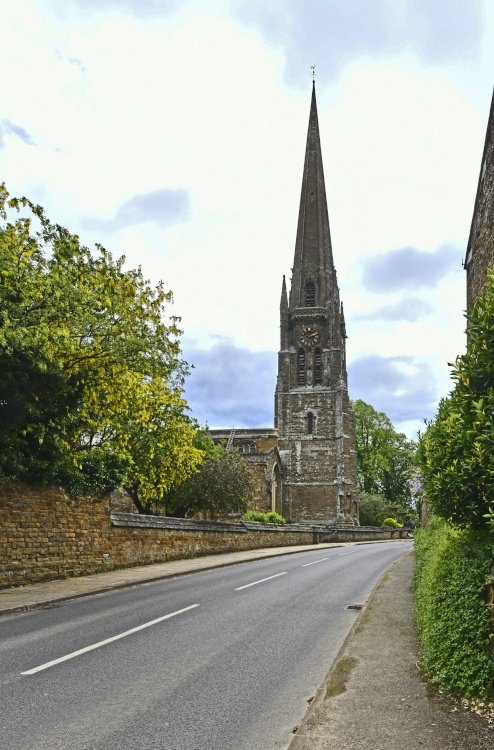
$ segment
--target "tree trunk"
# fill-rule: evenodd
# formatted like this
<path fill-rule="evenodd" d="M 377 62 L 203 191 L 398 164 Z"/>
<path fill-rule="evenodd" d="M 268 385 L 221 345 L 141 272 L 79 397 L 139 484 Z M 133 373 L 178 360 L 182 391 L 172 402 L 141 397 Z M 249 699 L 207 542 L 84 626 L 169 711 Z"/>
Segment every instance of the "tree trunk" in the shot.
<path fill-rule="evenodd" d="M 136 487 L 132 487 L 124 486 L 125 491 L 127 492 L 133 501 L 137 509 L 139 514 L 149 515 L 150 513 L 149 509 L 147 505 L 142 503 L 139 496 L 138 490 Z"/>

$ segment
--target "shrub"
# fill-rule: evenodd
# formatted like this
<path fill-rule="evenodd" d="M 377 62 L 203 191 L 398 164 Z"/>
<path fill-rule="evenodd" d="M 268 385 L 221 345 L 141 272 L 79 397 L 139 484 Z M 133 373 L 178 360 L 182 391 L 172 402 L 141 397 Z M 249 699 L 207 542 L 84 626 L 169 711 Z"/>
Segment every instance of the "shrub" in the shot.
<path fill-rule="evenodd" d="M 416 569 L 417 623 L 423 651 L 422 657 L 423 667 L 427 677 L 447 690 L 468 698 L 477 697 L 485 698 L 494 695 L 494 660 L 491 649 L 493 637 L 491 608 L 486 599 L 487 585 L 493 581 L 494 539 L 486 532 L 453 529 L 444 521 L 436 517 L 423 529 L 415 533 Z"/>
<path fill-rule="evenodd" d="M 248 511 L 242 515 L 242 520 L 250 521 L 259 522 L 267 524 L 276 524 L 283 525 L 287 523 L 286 519 L 280 514 L 274 511 L 268 512 Z"/>
<path fill-rule="evenodd" d="M 384 520 L 381 525 L 384 526 L 394 528 L 402 528 L 403 524 L 399 523 L 396 519 L 389 517 L 385 519 Z"/>

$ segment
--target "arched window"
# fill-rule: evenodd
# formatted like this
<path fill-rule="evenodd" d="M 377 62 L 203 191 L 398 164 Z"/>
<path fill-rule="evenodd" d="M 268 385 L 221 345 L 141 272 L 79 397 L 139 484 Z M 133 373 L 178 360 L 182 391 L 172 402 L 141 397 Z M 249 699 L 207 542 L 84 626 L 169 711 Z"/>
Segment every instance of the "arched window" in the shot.
<path fill-rule="evenodd" d="M 313 433 L 314 425 L 314 416 L 312 412 L 307 413 L 307 431 L 308 435 Z"/>
<path fill-rule="evenodd" d="M 305 353 L 304 349 L 299 349 L 298 353 L 297 366 L 297 379 L 298 385 L 302 386 L 306 384 L 306 370 Z"/>
<path fill-rule="evenodd" d="M 315 306 L 315 284 L 311 281 L 307 281 L 305 287 L 305 306 L 310 307 Z"/>
<path fill-rule="evenodd" d="M 314 384 L 322 384 L 322 353 L 320 348 L 316 348 L 314 352 Z"/>

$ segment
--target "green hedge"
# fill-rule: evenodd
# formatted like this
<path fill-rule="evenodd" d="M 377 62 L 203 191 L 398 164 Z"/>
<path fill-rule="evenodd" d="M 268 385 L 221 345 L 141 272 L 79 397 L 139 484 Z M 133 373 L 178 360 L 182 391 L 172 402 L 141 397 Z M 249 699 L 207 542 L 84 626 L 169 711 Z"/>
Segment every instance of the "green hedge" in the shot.
<path fill-rule="evenodd" d="M 403 524 L 399 522 L 394 518 L 390 517 L 386 517 L 383 521 L 381 525 L 384 527 L 397 528 L 402 528 Z"/>
<path fill-rule="evenodd" d="M 267 524 L 279 524 L 283 525 L 287 523 L 287 520 L 280 514 L 274 511 L 268 512 L 252 511 L 248 511 L 242 515 L 242 520 L 250 521 L 259 522 Z"/>
<path fill-rule="evenodd" d="M 486 598 L 487 585 L 492 582 L 492 571 L 494 563 L 494 538 L 490 534 L 471 530 L 454 530 L 443 520 L 434 517 L 426 528 L 419 530 L 415 535 L 416 565 L 417 624 L 423 649 L 423 666 L 428 678 L 447 690 L 468 698 L 479 697 L 485 698 L 494 695 L 493 621 L 491 609 Z"/>

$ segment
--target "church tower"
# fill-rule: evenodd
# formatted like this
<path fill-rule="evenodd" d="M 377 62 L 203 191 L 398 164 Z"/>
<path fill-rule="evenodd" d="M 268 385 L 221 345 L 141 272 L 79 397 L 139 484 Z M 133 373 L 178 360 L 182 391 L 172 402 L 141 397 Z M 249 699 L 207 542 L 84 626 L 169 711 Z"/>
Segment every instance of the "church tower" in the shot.
<path fill-rule="evenodd" d="M 283 277 L 280 311 L 280 345 L 275 403 L 275 427 L 278 433 L 278 446 L 284 466 L 282 513 L 295 521 L 305 520 L 327 522 L 355 517 L 358 512 L 356 496 L 356 461 L 354 419 L 348 395 L 345 349 L 346 334 L 344 317 L 333 259 L 318 122 L 315 88 L 313 84 L 294 260 L 289 294 Z"/>

